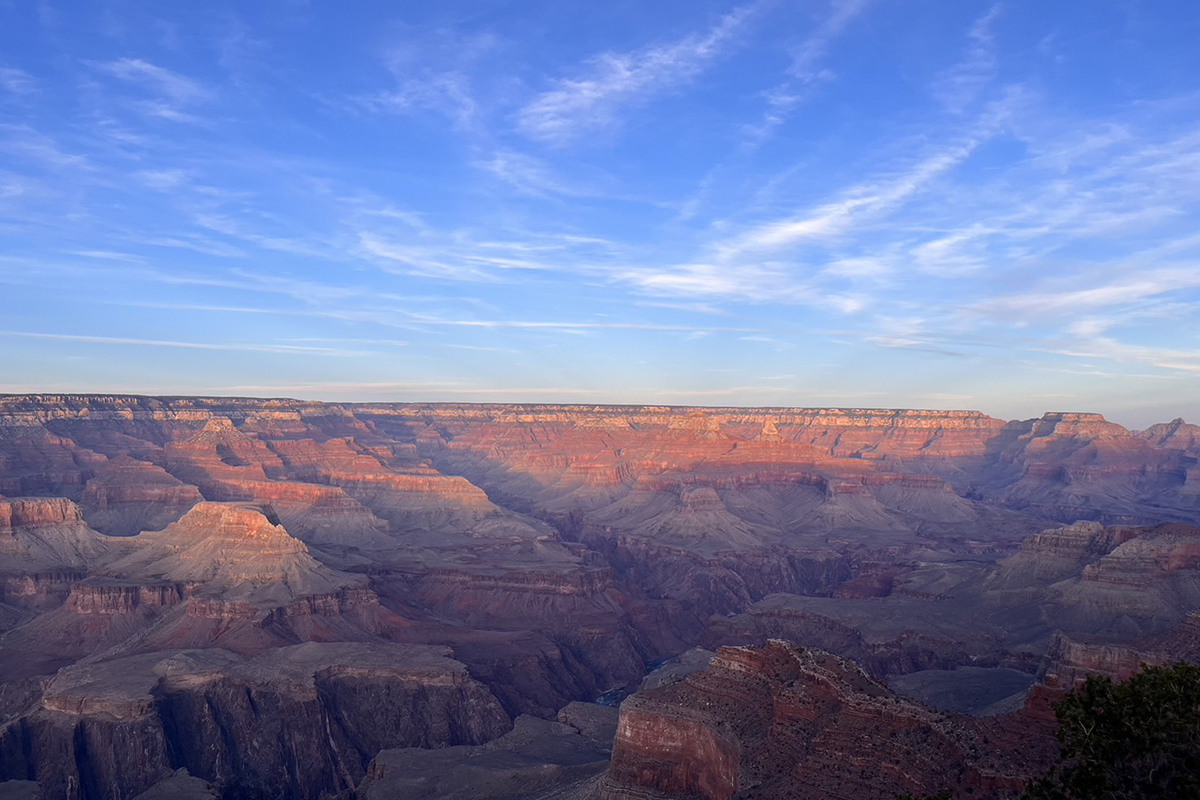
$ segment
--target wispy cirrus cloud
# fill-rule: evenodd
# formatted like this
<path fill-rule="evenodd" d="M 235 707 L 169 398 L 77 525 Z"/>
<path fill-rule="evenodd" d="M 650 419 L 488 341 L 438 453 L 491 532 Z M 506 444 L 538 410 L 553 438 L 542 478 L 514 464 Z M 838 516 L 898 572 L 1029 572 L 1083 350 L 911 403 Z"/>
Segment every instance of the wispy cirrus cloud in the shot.
<path fill-rule="evenodd" d="M 832 0 L 828 13 L 804 39 L 793 49 L 792 60 L 786 80 L 761 94 L 768 106 L 759 122 L 746 127 L 747 137 L 745 146 L 754 147 L 760 145 L 788 120 L 790 116 L 816 93 L 821 85 L 834 80 L 836 73 L 822 65 L 834 43 L 864 10 L 872 0 Z"/>
<path fill-rule="evenodd" d="M 275 345 L 256 343 L 240 343 L 206 342 L 92 335 L 0 330 L 0 337 L 38 339 L 102 345 L 118 345 L 195 350 L 204 350 L 271 353 L 279 355 L 290 354 L 310 356 L 315 355 L 345 355 L 346 351 L 334 348 L 293 345 Z"/>
<path fill-rule="evenodd" d="M 491 32 L 466 34 L 447 27 L 430 30 L 408 30 L 388 47 L 382 56 L 384 64 L 394 81 L 394 87 L 372 93 L 352 95 L 347 101 L 350 106 L 369 111 L 399 114 L 431 114 L 448 119 L 458 132 L 474 133 L 485 126 L 486 93 L 481 87 L 482 83 L 494 90 L 491 76 L 479 67 L 503 48 L 503 41 Z"/>
<path fill-rule="evenodd" d="M 1104 285 L 1055 291 L 1025 292 L 988 299 L 973 306 L 972 310 L 985 315 L 1030 320 L 1064 313 L 1075 315 L 1118 306 L 1129 306 L 1142 300 L 1200 287 L 1200 266 L 1190 265 L 1185 267 L 1142 269 L 1136 274 L 1120 278 Z"/>
<path fill-rule="evenodd" d="M 390 240 L 372 232 L 360 232 L 359 243 L 364 254 L 376 261 L 409 274 L 463 281 L 495 281 L 498 271 L 523 270 L 543 271 L 556 268 L 552 264 L 530 257 L 520 249 L 498 243 L 493 244 L 445 240 L 434 242 L 403 242 Z"/>
<path fill-rule="evenodd" d="M 826 69 L 819 67 L 820 63 L 826 56 L 831 45 L 867 6 L 871 0 L 833 0 L 828 15 L 824 17 L 814 30 L 805 37 L 793 52 L 793 63 L 789 72 L 802 81 L 809 82 L 819 77 Z"/>
<path fill-rule="evenodd" d="M 641 105 L 669 90 L 693 80 L 737 41 L 737 35 L 760 8 L 761 2 L 741 7 L 722 17 L 718 23 L 705 33 L 691 35 L 679 40 L 625 53 L 607 52 L 590 59 L 580 77 L 557 79 L 551 88 L 536 97 L 516 113 L 517 130 L 534 139 L 552 144 L 562 145 L 576 140 L 585 133 L 594 134 L 617 125 L 622 110 Z"/>
<path fill-rule="evenodd" d="M 598 194 L 589 187 L 576 185 L 557 176 L 545 161 L 528 154 L 505 148 L 500 148 L 483 158 L 478 159 L 475 163 L 479 168 L 507 184 L 520 193 L 542 197 L 554 196 L 573 197 L 588 197 Z"/>
<path fill-rule="evenodd" d="M 972 137 L 961 142 L 948 146 L 917 161 L 898 173 L 851 187 L 834 200 L 790 217 L 756 226 L 732 239 L 718 244 L 715 249 L 723 259 L 728 260 L 753 252 L 778 250 L 805 240 L 827 238 L 845 233 L 861 221 L 893 209 L 906 200 L 926 188 L 937 178 L 963 162 L 982 141 L 982 137 Z"/>
<path fill-rule="evenodd" d="M 96 69 L 130 85 L 141 87 L 151 97 L 135 101 L 134 106 L 147 115 L 175 122 L 197 123 L 203 121 L 192 112 L 193 107 L 215 100 L 215 92 L 201 82 L 139 58 L 122 58 L 112 61 L 92 64 Z"/>
<path fill-rule="evenodd" d="M 429 111 L 438 113 L 452 120 L 459 129 L 470 128 L 480 110 L 471 90 L 470 80 L 465 74 L 456 72 L 429 73 L 416 77 L 404 78 L 395 89 L 355 99 L 357 104 L 370 110 L 397 113 L 408 113 L 416 111 Z"/>
<path fill-rule="evenodd" d="M 804 243 L 824 243 L 855 234 L 864 223 L 874 222 L 896 209 L 967 159 L 987 134 L 979 133 L 956 143 L 942 147 L 894 171 L 841 190 L 836 197 L 787 216 L 753 223 L 707 243 L 705 257 L 695 262 L 661 267 L 635 268 L 621 272 L 617 277 L 653 293 L 820 305 L 846 313 L 860 312 L 870 304 L 858 293 L 821 288 L 818 282 L 800 275 L 790 250 Z M 886 270 L 883 258 L 852 260 L 840 259 L 834 273 L 879 275 Z"/>
<path fill-rule="evenodd" d="M 92 169 L 92 163 L 86 154 L 67 150 L 60 140 L 25 124 L 0 124 L 0 149 L 16 155 L 26 164 L 33 163 L 43 168 L 75 171 Z"/>
<path fill-rule="evenodd" d="M 0 67 L 0 88 L 13 95 L 22 96 L 31 95 L 37 91 L 37 83 L 29 73 L 19 69 L 8 67 Z"/>
<path fill-rule="evenodd" d="M 114 61 L 95 64 L 98 68 L 122 80 L 143 85 L 181 103 L 201 102 L 210 98 L 211 92 L 200 83 L 170 70 L 141 59 L 131 58 L 123 58 Z"/>
<path fill-rule="evenodd" d="M 1145 364 L 1173 372 L 1200 376 L 1200 353 L 1193 350 L 1182 350 L 1175 348 L 1126 343 L 1109 336 L 1097 336 L 1086 340 L 1047 344 L 1042 347 L 1046 352 L 1078 358 L 1091 359 L 1102 359 L 1118 363 L 1129 362 Z"/>
<path fill-rule="evenodd" d="M 618 273 L 615 278 L 649 294 L 671 297 L 698 298 L 732 302 L 775 303 L 797 306 L 822 307 L 839 313 L 850 314 L 862 311 L 870 305 L 870 298 L 860 293 L 833 290 L 817 282 L 801 278 L 784 264 L 727 264 L 696 263 L 664 267 L 634 268 Z"/>
<path fill-rule="evenodd" d="M 975 21 L 969 31 L 967 49 L 962 60 L 937 77 L 932 87 L 933 96 L 946 108 L 954 113 L 961 113 L 979 96 L 981 91 L 995 76 L 998 66 L 998 59 L 992 26 L 1003 10 L 1002 4 L 997 3 Z"/>
<path fill-rule="evenodd" d="M 807 35 L 791 48 L 791 63 L 782 82 L 757 93 L 767 105 L 758 120 L 742 124 L 742 139 L 726 159 L 710 168 L 699 182 L 696 191 L 681 203 L 676 221 L 687 221 L 699 215 L 705 203 L 711 200 L 722 179 L 736 173 L 752 154 L 772 137 L 806 103 L 816 96 L 822 87 L 835 79 L 835 73 L 822 65 L 830 53 L 833 44 L 865 9 L 872 0 L 831 0 L 828 10 Z"/>

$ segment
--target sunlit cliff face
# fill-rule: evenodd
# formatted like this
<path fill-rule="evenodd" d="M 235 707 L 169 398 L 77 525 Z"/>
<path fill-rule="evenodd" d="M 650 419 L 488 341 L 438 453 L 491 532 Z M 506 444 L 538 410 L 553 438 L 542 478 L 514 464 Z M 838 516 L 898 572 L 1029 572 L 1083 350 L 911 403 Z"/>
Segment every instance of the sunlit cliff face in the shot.
<path fill-rule="evenodd" d="M 0 666 L 23 700 L 0 744 L 21 757 L 0 762 L 0 779 L 36 774 L 43 791 L 64 793 L 86 781 L 92 796 L 129 800 L 183 766 L 190 780 L 231 792 L 250 776 L 305 798 L 357 788 L 385 797 L 405 775 L 469 774 L 413 761 L 395 748 L 488 747 L 546 768 L 505 773 L 518 789 L 601 779 L 616 729 L 616 755 L 603 790 L 620 799 L 650 787 L 720 799 L 756 780 L 769 761 L 823 774 L 833 767 L 800 763 L 794 743 L 811 736 L 852 762 L 864 731 L 920 731 L 978 792 L 1000 792 L 1037 761 L 1013 762 L 906 705 L 903 713 L 874 681 L 970 667 L 979 681 L 996 671 L 1023 692 L 1039 673 L 1062 683 L 1090 669 L 1120 674 L 1131 657 L 1161 659 L 1187 652 L 1197 573 L 1197 436 L 1180 420 L 1135 434 L 1094 414 L 1057 412 L 1010 423 L 973 411 L 535 405 L 335 404 L 285 400 L 10 395 L 0 399 Z M 564 712 L 571 703 L 625 698 L 653 665 L 699 645 L 722 653 L 711 674 L 633 697 L 617 712 Z M 1037 742 L 1045 714 L 1014 715 L 1021 703 L 1009 700 L 1003 722 L 979 736 L 998 742 Z M 706 716 L 705 697 L 744 682 L 744 730 Z M 855 659 L 857 667 L 773 645 L 762 652 L 727 645 L 763 645 L 775 638 Z M 871 763 L 912 758 L 890 736 L 871 745 Z M 303 770 L 258 745 L 264 736 L 308 756 Z M 774 714 L 754 699 L 776 683 L 780 728 L 750 725 Z M 933 786 L 931 763 L 922 777 L 879 783 L 900 791 Z M 559 727 L 519 722 L 522 715 L 565 720 Z M 837 716 L 813 717 L 821 702 L 842 708 Z M 1097 633 L 1121 640 L 1095 646 Z"/>

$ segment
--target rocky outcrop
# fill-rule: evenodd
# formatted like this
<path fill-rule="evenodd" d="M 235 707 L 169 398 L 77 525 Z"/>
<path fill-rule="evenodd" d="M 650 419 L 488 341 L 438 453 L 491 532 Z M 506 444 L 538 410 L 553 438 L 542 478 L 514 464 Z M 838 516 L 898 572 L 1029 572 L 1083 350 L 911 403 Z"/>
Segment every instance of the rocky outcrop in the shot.
<path fill-rule="evenodd" d="M 463 746 L 432 750 L 409 749 L 385 750 L 373 760 L 355 796 L 360 800 L 388 800 L 402 796 L 406 800 L 450 800 L 469 797 L 479 800 L 502 800 L 506 798 L 545 796 L 548 792 L 563 792 L 606 771 L 617 717 L 616 709 L 574 702 L 563 709 L 555 722 L 527 716 L 518 717 L 511 732 L 482 746 Z"/>
<path fill-rule="evenodd" d="M 1194 505 L 1182 490 L 1190 460 L 1182 451 L 1156 444 L 1106 420 L 1099 414 L 1050 413 L 1037 420 L 1010 424 L 994 446 L 998 454 L 977 492 L 988 500 L 1062 521 L 1095 520 L 1108 524 L 1134 524 L 1164 521 L 1186 521 L 1194 519 Z"/>
<path fill-rule="evenodd" d="M 961 667 L 1009 667 L 1032 673 L 1039 662 L 1039 654 L 1011 645 L 1004 627 L 986 618 L 974 602 L 963 599 L 936 600 L 898 597 L 884 599 L 811 598 L 776 593 L 753 605 L 744 614 L 710 620 L 699 641 L 711 648 L 724 644 L 762 645 L 773 639 L 787 640 L 800 646 L 824 650 L 856 662 L 866 673 L 879 680 L 924 670 L 949 670 Z"/>
<path fill-rule="evenodd" d="M 134 613 L 138 609 L 160 610 L 177 605 L 183 601 L 190 588 L 180 584 L 126 584 L 98 579 L 73 584 L 65 605 L 68 611 L 78 614 L 123 615 Z"/>
<path fill-rule="evenodd" d="M 0 396 L 0 493 L 37 496 L 0 503 L 0 706 L 17 708 L 57 674 L 95 664 L 220 649 L 240 664 L 307 642 L 389 647 L 396 643 L 447 646 L 507 715 L 551 719 L 569 702 L 615 697 L 637 685 L 647 665 L 697 645 L 760 644 L 779 636 L 856 657 L 873 677 L 961 666 L 1029 671 L 1056 628 L 1078 642 L 1103 619 L 1127 639 L 1152 637 L 1179 623 L 1194 598 L 1196 548 L 1182 527 L 1148 532 L 1132 525 L 1197 522 L 1200 496 L 1195 435 L 1179 421 L 1135 435 L 1093 414 L 1056 413 L 1011 423 L 969 411 L 464 404 L 326 404 L 288 399 Z M 106 680 L 85 681 L 35 713 L 12 711 L 7 735 L 33 773 L 86 752 L 95 769 L 66 770 L 55 792 L 75 780 L 95 797 L 115 791 L 106 781 L 123 772 L 159 783 L 188 768 L 188 786 L 200 790 L 217 775 L 228 796 L 258 789 L 231 784 L 231 759 L 302 797 L 349 789 L 358 779 L 341 744 L 315 745 L 272 727 L 255 743 L 221 726 L 287 708 L 320 719 L 316 705 L 295 706 L 295 683 L 277 690 L 220 667 L 221 679 L 180 689 L 161 675 L 150 706 L 106 707 Z M 710 793 L 746 776 L 741 746 L 728 751 L 731 731 L 694 716 L 692 735 L 712 756 L 690 789 Z M 185 763 L 170 748 L 186 734 L 189 747 L 219 754 L 220 762 Z M 362 726 L 375 707 L 337 701 L 350 711 L 336 725 Z M 1027 536 L 1080 518 L 1098 523 L 1042 533 L 996 570 Z M 348 695 L 375 679 L 347 674 L 337 691 Z M 340 776 L 318 786 L 309 763 Z"/>
<path fill-rule="evenodd" d="M 15 499 L 0 500 L 0 536 L 15 537 L 19 529 L 26 529 L 82 522 L 82 513 L 77 505 L 65 499 L 49 498 L 19 498 Z"/>
<path fill-rule="evenodd" d="M 136 534 L 143 530 L 159 530 L 183 516 L 192 506 L 204 499 L 196 487 L 183 483 L 158 466 L 126 456 L 122 456 L 109 461 L 85 486 L 82 499 L 83 512 L 90 526 L 106 535 L 127 536 Z"/>
<path fill-rule="evenodd" d="M 98 558 L 107 551 L 107 541 L 84 523 L 82 512 L 76 504 L 63 498 L 35 498 L 0 499 L 0 574 L 25 575 L 85 570 L 89 562 Z"/>
<path fill-rule="evenodd" d="M 80 446 L 69 438 L 53 434 L 37 421 L 20 416 L 13 417 L 0 413 L 0 495 L 16 496 L 29 495 L 56 495 L 78 500 L 84 485 L 98 467 L 106 461 L 104 456 Z"/>
<path fill-rule="evenodd" d="M 12 606 L 34 610 L 47 610 L 58 606 L 65 600 L 74 585 L 86 577 L 86 571 L 70 569 L 59 569 L 43 572 L 38 572 L 15 575 L 5 575 L 0 581 L 0 602 Z"/>
<path fill-rule="evenodd" d="M 222 600 L 242 600 L 256 604 L 277 605 L 296 597 L 332 592 L 345 586 L 364 583 L 361 578 L 337 573 L 314 559 L 302 542 L 289 535 L 270 510 L 245 504 L 202 502 L 193 507 L 183 518 L 161 531 L 149 531 L 113 542 L 114 549 L 102 567 L 106 575 L 146 578 L 197 585 L 196 593 L 201 596 L 219 594 Z"/>
<path fill-rule="evenodd" d="M 1124 680 L 1140 670 L 1143 665 L 1160 665 L 1181 661 L 1200 662 L 1200 611 L 1192 611 L 1176 626 L 1156 636 L 1131 640 L 1116 640 L 1111 637 L 1068 635 L 1058 631 L 1052 639 L 1041 672 L 1046 680 L 1065 687 L 1071 687 L 1092 674 L 1105 676 L 1118 680 Z"/>
<path fill-rule="evenodd" d="M 38 708 L 0 728 L 0 778 L 36 779 L 48 797 L 132 799 L 181 767 L 198 779 L 217 785 L 225 797 L 314 797 L 350 789 L 364 776 L 369 760 L 385 747 L 439 747 L 480 744 L 505 733 L 511 725 L 495 699 L 445 649 L 411 645 L 309 644 L 272 650 L 249 660 L 213 649 L 131 657 L 64 669 L 48 686 Z"/>
<path fill-rule="evenodd" d="M 1001 562 L 982 588 L 989 603 L 996 607 L 1038 607 L 1047 627 L 1082 634 L 1106 633 L 1137 637 L 1158 633 L 1180 622 L 1193 609 L 1200 606 L 1200 528 L 1176 524 L 1137 528 L 1124 526 L 1107 527 L 1086 522 L 1044 532 L 1027 540 L 1016 555 Z"/>
<path fill-rule="evenodd" d="M 1153 425 L 1139 433 L 1139 437 L 1148 441 L 1158 447 L 1176 450 L 1182 450 L 1191 452 L 1200 451 L 1200 425 L 1186 423 L 1182 418 L 1176 418 L 1170 422 Z"/>
<path fill-rule="evenodd" d="M 945 788 L 983 798 L 1008 797 L 1053 757 L 1052 725 L 1037 713 L 981 720 L 942 715 L 894 696 L 850 663 L 821 652 L 802 650 L 775 640 L 760 648 L 721 648 L 707 669 L 630 697 L 622 706 L 611 768 L 598 795 L 605 800 L 652 797 L 724 800 L 734 796 L 887 800 L 902 792 L 933 792 Z"/>

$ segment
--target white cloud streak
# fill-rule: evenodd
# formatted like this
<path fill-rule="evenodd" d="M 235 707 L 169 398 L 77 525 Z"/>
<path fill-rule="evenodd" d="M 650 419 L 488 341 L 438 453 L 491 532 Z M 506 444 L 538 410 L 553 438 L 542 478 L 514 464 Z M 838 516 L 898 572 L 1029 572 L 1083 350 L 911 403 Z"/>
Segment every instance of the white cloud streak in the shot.
<path fill-rule="evenodd" d="M 832 42 L 838 38 L 853 19 L 859 15 L 868 4 L 869 0 L 833 0 L 829 15 L 801 43 L 794 52 L 793 63 L 790 72 L 805 82 L 817 79 L 824 70 L 817 70 L 817 65 L 825 57 Z"/>
<path fill-rule="evenodd" d="M 183 105 L 204 102 L 212 98 L 212 93 L 201 83 L 172 71 L 141 59 L 123 58 L 115 61 L 97 64 L 98 68 L 121 80 L 140 85 L 177 103 Z"/>
<path fill-rule="evenodd" d="M 974 22 L 969 32 L 967 52 L 960 62 L 938 77 L 932 88 L 934 96 L 948 110 L 956 114 L 965 111 L 979 96 L 982 90 L 995 76 L 998 67 L 998 63 L 992 25 L 1002 12 L 1002 4 L 996 4 Z"/>
<path fill-rule="evenodd" d="M 537 96 L 517 113 L 517 128 L 530 138 L 553 144 L 562 145 L 617 125 L 621 109 L 640 105 L 669 90 L 693 80 L 730 47 L 759 6 L 755 4 L 741 7 L 725 16 L 706 33 L 626 53 L 606 52 L 592 59 L 582 77 L 557 79 L 551 89 Z"/>
<path fill-rule="evenodd" d="M 719 244 L 716 249 L 722 260 L 730 260 L 753 252 L 778 250 L 805 240 L 830 238 L 848 231 L 865 218 L 873 217 L 894 208 L 918 192 L 928 187 L 932 181 L 961 163 L 975 150 L 981 139 L 973 138 L 922 159 L 903 172 L 871 183 L 861 184 L 844 192 L 839 199 L 789 218 L 760 225 L 729 241 Z"/>
<path fill-rule="evenodd" d="M 37 83 L 30 74 L 22 70 L 8 67 L 0 67 L 0 88 L 14 95 L 23 96 L 34 94 L 37 90 Z"/>
<path fill-rule="evenodd" d="M 1022 293 L 989 299 L 975 305 L 973 309 L 982 314 L 1010 317 L 1035 318 L 1066 313 L 1092 312 L 1100 309 L 1133 304 L 1144 299 L 1182 290 L 1200 287 L 1200 266 L 1182 268 L 1146 270 L 1140 274 L 1105 285 L 1067 291 Z"/>
<path fill-rule="evenodd" d="M 346 351 L 332 348 L 248 343 L 213 343 L 87 335 L 60 334 L 18 331 L 0 331 L 0 337 L 32 339 L 106 345 L 123 345 L 145 347 L 244 352 L 259 352 L 283 355 L 289 354 L 310 356 L 315 355 L 347 355 Z"/>

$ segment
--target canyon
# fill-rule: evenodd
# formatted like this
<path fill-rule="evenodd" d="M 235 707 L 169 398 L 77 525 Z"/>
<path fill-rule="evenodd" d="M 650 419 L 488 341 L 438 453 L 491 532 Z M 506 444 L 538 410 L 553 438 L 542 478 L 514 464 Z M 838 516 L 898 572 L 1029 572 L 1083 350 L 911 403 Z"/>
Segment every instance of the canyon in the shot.
<path fill-rule="evenodd" d="M 949 789 L 976 797 L 1009 797 L 1054 759 L 1052 701 L 1089 673 L 1126 677 L 1142 664 L 1200 657 L 1200 427 L 1177 420 L 1134 433 L 1095 414 L 1057 412 L 1010 422 L 973 411 L 464 404 L 339 404 L 281 399 L 28 395 L 0 396 L 0 796 L 130 800 L 159 797 L 286 798 L 290 800 L 461 797 L 583 800 L 874 797 Z"/>

